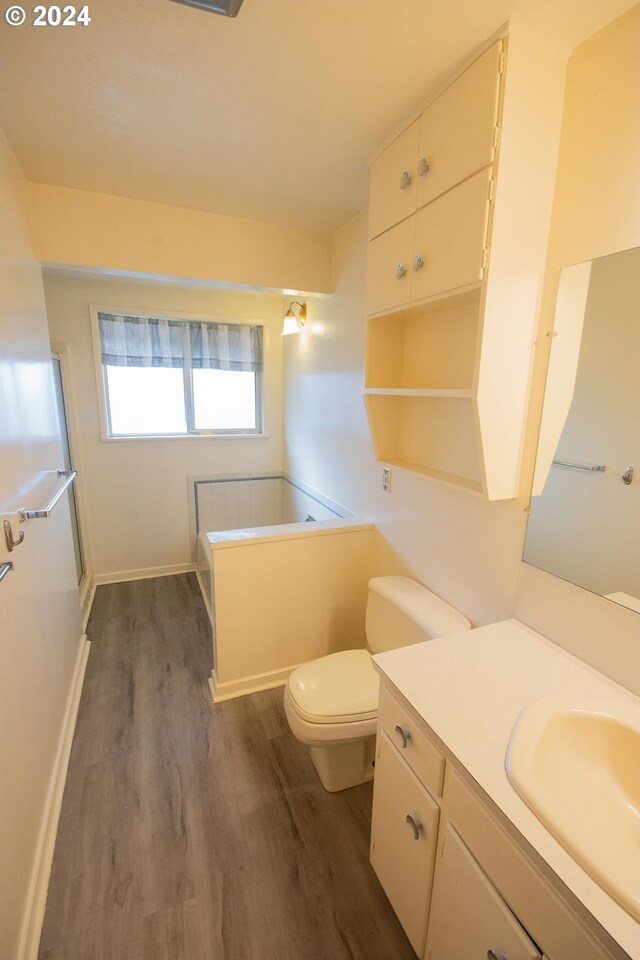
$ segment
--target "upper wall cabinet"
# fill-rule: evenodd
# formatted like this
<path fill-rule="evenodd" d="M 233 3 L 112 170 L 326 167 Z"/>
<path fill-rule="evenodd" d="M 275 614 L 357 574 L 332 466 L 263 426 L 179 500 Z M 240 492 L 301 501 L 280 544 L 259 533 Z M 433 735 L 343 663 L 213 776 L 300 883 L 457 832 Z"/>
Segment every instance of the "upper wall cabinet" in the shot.
<path fill-rule="evenodd" d="M 378 459 L 425 475 L 494 500 L 518 496 L 532 362 L 551 213 L 564 90 L 565 61 L 547 42 L 520 24 L 510 23 L 503 36 L 492 44 L 376 157 L 371 167 L 370 236 L 366 281 L 367 339 L 365 403 Z"/>
<path fill-rule="evenodd" d="M 503 42 L 497 42 L 427 108 L 419 119 L 415 121 L 376 158 L 371 167 L 371 184 L 369 218 L 369 238 L 375 237 L 493 161 L 498 137 L 497 121 L 500 76 L 504 63 Z"/>

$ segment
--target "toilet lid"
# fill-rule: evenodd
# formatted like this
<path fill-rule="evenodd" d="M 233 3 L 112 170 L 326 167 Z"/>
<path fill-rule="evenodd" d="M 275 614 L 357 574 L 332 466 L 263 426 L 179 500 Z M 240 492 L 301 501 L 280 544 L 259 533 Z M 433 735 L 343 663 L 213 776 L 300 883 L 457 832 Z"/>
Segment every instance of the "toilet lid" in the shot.
<path fill-rule="evenodd" d="M 351 722 L 357 720 L 372 719 L 377 716 L 379 695 L 379 679 L 373 667 L 370 654 L 365 650 L 349 650 L 326 656 L 304 665 L 293 672 L 289 679 L 289 691 L 300 715 L 311 722 L 322 723 Z"/>

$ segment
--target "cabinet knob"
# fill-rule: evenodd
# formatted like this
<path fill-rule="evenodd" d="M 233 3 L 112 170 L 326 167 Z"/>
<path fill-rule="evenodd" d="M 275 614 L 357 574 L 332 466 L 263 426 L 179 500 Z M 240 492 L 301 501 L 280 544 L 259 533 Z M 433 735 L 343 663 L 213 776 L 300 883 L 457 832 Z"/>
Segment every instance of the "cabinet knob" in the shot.
<path fill-rule="evenodd" d="M 509 960 L 504 955 L 499 953 L 492 949 L 487 950 L 487 960 Z"/>
<path fill-rule="evenodd" d="M 414 258 L 413 269 L 414 271 L 418 271 L 423 268 L 424 264 L 423 259 L 420 254 L 416 254 Z"/>
<path fill-rule="evenodd" d="M 399 280 L 403 278 L 406 274 L 406 270 L 405 266 L 401 263 L 399 263 L 396 268 L 395 277 Z"/>
<path fill-rule="evenodd" d="M 407 813 L 406 819 L 406 823 L 412 828 L 415 840 L 418 840 L 423 829 L 422 822 L 418 819 L 408 814 Z M 496 960 L 503 960 L 503 958 L 496 958 Z"/>
<path fill-rule="evenodd" d="M 400 189 L 403 190 L 407 188 L 412 183 L 412 178 L 408 171 L 403 171 L 400 180 Z"/>
<path fill-rule="evenodd" d="M 423 157 L 419 159 L 417 171 L 419 176 L 423 177 L 422 176 L 426 175 L 429 170 L 429 163 L 426 157 Z"/>
<path fill-rule="evenodd" d="M 411 738 L 411 732 L 406 728 L 404 728 L 399 724 L 395 726 L 395 732 L 398 734 L 402 741 L 401 745 L 403 749 L 407 749 L 408 743 Z"/>

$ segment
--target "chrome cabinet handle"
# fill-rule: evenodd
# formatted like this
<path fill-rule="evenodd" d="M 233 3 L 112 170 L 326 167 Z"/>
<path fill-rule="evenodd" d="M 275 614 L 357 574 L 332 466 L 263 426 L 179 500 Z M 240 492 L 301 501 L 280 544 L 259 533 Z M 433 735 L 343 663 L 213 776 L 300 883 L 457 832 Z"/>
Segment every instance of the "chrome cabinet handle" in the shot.
<path fill-rule="evenodd" d="M 8 551 L 12 552 L 14 548 L 22 543 L 24 539 L 24 531 L 21 531 L 19 537 L 15 540 L 10 520 L 4 519 L 3 524 L 5 539 Z"/>
<path fill-rule="evenodd" d="M 403 190 L 407 188 L 411 184 L 412 180 L 411 176 L 408 171 L 404 171 L 401 176 L 400 181 L 400 189 Z"/>
<path fill-rule="evenodd" d="M 403 278 L 406 274 L 406 270 L 405 266 L 401 263 L 399 263 L 396 268 L 395 277 L 399 280 Z"/>
<path fill-rule="evenodd" d="M 405 750 L 411 737 L 411 732 L 406 728 L 404 728 L 399 724 L 395 726 L 395 732 L 401 737 L 402 741 L 401 747 Z"/>
<path fill-rule="evenodd" d="M 406 823 L 412 828 L 414 835 L 414 839 L 418 840 L 423 829 L 422 823 L 419 819 L 415 818 L 408 814 L 407 813 L 406 819 Z"/>
<path fill-rule="evenodd" d="M 0 566 L 0 583 L 14 568 L 14 563 L 9 561 L 10 562 L 3 562 Z"/>
<path fill-rule="evenodd" d="M 424 261 L 420 254 L 416 254 L 414 258 L 413 269 L 416 272 L 423 268 L 424 264 Z"/>
<path fill-rule="evenodd" d="M 417 171 L 419 176 L 424 176 L 429 170 L 429 163 L 426 157 L 422 157 L 419 161 Z"/>
<path fill-rule="evenodd" d="M 487 950 L 487 960 L 509 960 L 503 955 L 498 953 L 492 949 Z"/>

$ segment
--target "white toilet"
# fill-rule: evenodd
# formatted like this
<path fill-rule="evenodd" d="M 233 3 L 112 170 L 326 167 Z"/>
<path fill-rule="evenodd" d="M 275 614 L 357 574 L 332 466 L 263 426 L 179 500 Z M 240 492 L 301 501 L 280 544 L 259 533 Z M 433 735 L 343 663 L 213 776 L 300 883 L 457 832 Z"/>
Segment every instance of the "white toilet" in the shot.
<path fill-rule="evenodd" d="M 378 676 L 372 665 L 371 653 L 379 653 L 472 628 L 469 620 L 422 585 L 406 577 L 393 576 L 370 579 L 366 616 L 367 650 L 348 650 L 323 657 L 302 666 L 292 673 L 285 690 L 284 703 L 287 719 L 295 737 L 310 747 L 311 759 L 325 788 L 332 793 L 372 779 L 379 694 Z"/>

